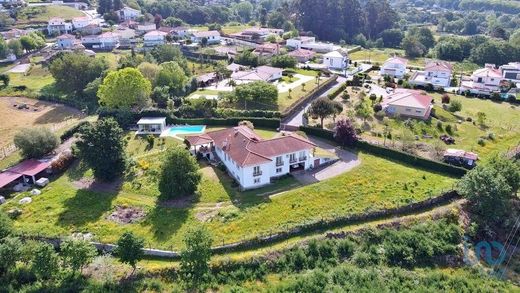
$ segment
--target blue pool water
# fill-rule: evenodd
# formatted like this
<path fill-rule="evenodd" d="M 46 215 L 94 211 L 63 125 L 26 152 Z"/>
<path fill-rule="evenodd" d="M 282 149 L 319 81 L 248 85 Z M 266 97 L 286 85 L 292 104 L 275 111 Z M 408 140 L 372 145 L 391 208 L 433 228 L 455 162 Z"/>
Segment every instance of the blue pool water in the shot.
<path fill-rule="evenodd" d="M 206 126 L 204 125 L 186 125 L 184 126 L 175 126 L 170 128 L 167 132 L 169 136 L 183 135 L 190 134 L 197 134 L 204 133 Z"/>

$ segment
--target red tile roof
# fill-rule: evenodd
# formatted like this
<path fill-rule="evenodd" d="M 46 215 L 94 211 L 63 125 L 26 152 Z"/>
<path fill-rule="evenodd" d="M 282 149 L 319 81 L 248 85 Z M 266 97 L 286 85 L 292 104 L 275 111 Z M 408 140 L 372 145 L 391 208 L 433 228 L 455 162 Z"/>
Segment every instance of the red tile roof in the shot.
<path fill-rule="evenodd" d="M 295 134 L 290 134 L 267 140 L 262 139 L 253 131 L 245 126 L 238 126 L 236 127 L 210 132 L 206 134 L 186 137 L 186 140 L 192 145 L 200 144 L 200 142 L 213 142 L 215 146 L 221 149 L 230 156 L 232 160 L 242 167 L 247 166 L 256 165 L 269 162 L 275 157 L 281 155 L 306 150 L 315 147 L 315 144 L 302 137 Z"/>
<path fill-rule="evenodd" d="M 45 170 L 50 166 L 50 162 L 42 162 L 37 160 L 31 159 L 29 159 L 9 169 L 8 171 L 28 176 L 34 176 L 41 172 Z"/>
<path fill-rule="evenodd" d="M 453 66 L 449 62 L 443 61 L 437 60 L 439 61 L 429 61 L 425 66 L 425 70 L 448 71 L 452 72 L 452 68 Z"/>

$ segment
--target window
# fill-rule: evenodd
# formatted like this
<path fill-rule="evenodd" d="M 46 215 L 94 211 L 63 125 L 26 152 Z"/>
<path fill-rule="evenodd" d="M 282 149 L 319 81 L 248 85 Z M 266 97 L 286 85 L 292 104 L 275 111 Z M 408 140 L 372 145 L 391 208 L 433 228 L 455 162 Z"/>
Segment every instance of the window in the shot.
<path fill-rule="evenodd" d="M 254 178 L 254 184 L 256 184 L 260 183 L 260 178 L 256 178 L 255 180 Z"/>
<path fill-rule="evenodd" d="M 253 169 L 253 176 L 258 176 L 262 175 L 262 173 L 259 166 L 255 166 Z"/>
<path fill-rule="evenodd" d="M 410 108 L 406 108 L 405 111 L 407 112 L 411 112 L 411 109 Z"/>
<path fill-rule="evenodd" d="M 283 161 L 281 156 L 277 157 L 276 158 L 276 166 L 281 166 L 283 165 Z"/>
<path fill-rule="evenodd" d="M 276 171 L 276 173 L 281 173 L 282 172 L 282 168 L 277 168 Z"/>
<path fill-rule="evenodd" d="M 290 162 L 292 163 L 296 162 L 296 154 L 290 154 Z"/>

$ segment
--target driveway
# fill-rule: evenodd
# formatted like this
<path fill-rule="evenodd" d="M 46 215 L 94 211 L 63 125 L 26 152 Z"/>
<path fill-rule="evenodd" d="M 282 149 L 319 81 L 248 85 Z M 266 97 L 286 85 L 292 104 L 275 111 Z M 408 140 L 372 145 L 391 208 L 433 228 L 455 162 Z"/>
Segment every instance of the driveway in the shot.
<path fill-rule="evenodd" d="M 331 165 L 320 167 L 316 169 L 303 172 L 295 173 L 294 177 L 303 184 L 311 184 L 332 178 L 350 171 L 361 164 L 361 161 L 356 154 L 335 146 L 324 140 L 313 137 L 309 137 L 310 140 L 320 148 L 335 154 L 340 159 Z"/>

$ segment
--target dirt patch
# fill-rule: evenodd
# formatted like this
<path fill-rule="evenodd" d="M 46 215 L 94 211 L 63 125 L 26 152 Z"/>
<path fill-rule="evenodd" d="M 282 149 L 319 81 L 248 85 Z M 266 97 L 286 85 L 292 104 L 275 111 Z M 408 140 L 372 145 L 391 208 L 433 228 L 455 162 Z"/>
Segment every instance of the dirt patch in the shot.
<path fill-rule="evenodd" d="M 204 207 L 199 209 L 202 211 L 195 213 L 195 218 L 201 222 L 208 222 L 219 214 L 219 210 L 223 207 L 223 203 L 218 203 L 214 206 L 210 207 Z"/>
<path fill-rule="evenodd" d="M 126 224 L 135 223 L 141 220 L 146 216 L 146 212 L 142 208 L 136 207 L 132 207 L 116 206 L 115 211 L 110 214 L 106 219 L 120 224 Z"/>
<path fill-rule="evenodd" d="M 104 182 L 98 181 L 93 178 L 83 178 L 81 179 L 73 182 L 73 184 L 76 188 L 80 189 L 84 189 L 96 192 L 104 192 L 111 193 L 119 191 L 122 185 L 122 179 L 116 179 L 115 181 L 111 182 Z"/>

